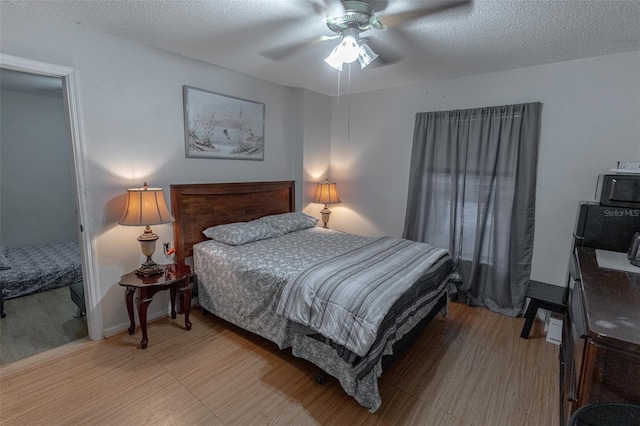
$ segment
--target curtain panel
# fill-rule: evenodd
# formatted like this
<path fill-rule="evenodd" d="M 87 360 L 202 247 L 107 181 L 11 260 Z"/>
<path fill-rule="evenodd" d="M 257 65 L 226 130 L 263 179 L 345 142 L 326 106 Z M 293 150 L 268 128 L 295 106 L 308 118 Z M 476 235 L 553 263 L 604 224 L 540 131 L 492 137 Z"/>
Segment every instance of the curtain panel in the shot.
<path fill-rule="evenodd" d="M 484 306 L 493 311 L 515 317 L 523 310 L 530 274 L 534 227 L 536 178 L 541 106 L 540 102 L 514 105 L 416 114 L 410 171 L 409 189 L 403 237 L 449 249 L 461 278 L 458 289 L 471 305 Z"/>

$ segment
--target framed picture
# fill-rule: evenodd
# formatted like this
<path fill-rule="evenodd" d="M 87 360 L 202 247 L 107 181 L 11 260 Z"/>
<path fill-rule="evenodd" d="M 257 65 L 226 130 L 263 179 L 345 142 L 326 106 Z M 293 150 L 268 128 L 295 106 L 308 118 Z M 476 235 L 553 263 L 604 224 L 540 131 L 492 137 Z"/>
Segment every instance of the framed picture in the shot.
<path fill-rule="evenodd" d="M 186 157 L 259 160 L 264 160 L 264 136 L 265 104 L 228 96 L 183 85 L 185 139 Z"/>

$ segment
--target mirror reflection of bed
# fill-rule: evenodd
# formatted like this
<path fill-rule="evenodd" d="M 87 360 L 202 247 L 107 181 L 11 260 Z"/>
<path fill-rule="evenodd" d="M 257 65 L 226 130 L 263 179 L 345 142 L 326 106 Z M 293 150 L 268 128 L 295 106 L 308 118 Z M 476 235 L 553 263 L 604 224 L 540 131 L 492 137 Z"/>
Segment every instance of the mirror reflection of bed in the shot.
<path fill-rule="evenodd" d="M 0 364 L 4 365 L 88 336 L 86 319 L 83 315 L 84 295 L 82 281 L 81 258 L 78 243 L 74 172 L 71 145 L 63 99 L 61 79 L 0 68 L 1 93 L 0 198 L 0 268 L 11 267 L 0 271 L 0 284 L 2 288 L 2 318 L 0 322 Z"/>

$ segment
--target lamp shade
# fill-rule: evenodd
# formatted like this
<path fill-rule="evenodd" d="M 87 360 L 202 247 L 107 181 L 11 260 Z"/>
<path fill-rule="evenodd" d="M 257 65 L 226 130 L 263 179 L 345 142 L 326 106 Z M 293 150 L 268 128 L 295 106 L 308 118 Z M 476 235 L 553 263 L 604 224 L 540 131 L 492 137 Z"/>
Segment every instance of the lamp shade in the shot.
<path fill-rule="evenodd" d="M 144 187 L 128 189 L 128 194 L 127 203 L 124 214 L 118 223 L 121 225 L 136 226 L 146 226 L 172 222 L 175 220 L 169 211 L 166 204 L 162 188 L 148 188 L 145 181 Z"/>
<path fill-rule="evenodd" d="M 327 180 L 317 184 L 316 192 L 313 201 L 314 203 L 327 204 L 334 204 L 341 203 L 336 187 L 336 184 Z"/>

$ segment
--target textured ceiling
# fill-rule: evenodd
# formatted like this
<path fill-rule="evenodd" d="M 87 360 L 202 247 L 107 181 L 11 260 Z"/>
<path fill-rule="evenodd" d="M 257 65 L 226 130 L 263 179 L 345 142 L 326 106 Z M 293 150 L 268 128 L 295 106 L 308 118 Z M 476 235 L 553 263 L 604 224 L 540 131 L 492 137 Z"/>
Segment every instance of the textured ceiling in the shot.
<path fill-rule="evenodd" d="M 373 50 L 395 63 L 383 66 L 379 60 L 363 70 L 355 63 L 351 68 L 350 91 L 354 93 L 439 79 L 471 75 L 628 51 L 640 50 L 640 0 L 476 0 L 468 4 L 429 15 L 402 25 L 367 32 Z M 300 87 L 328 95 L 337 95 L 337 72 L 323 62 L 337 41 L 316 43 L 276 61 L 279 49 L 323 35 L 332 35 L 315 6 L 324 0 L 234 0 L 124 1 L 51 0 L 47 1 L 11 1 L 13 4 L 172 52 L 287 86 Z M 382 14 L 393 14 L 443 2 L 411 0 L 367 1 Z M 346 91 L 347 73 L 343 72 L 341 92 Z"/>

